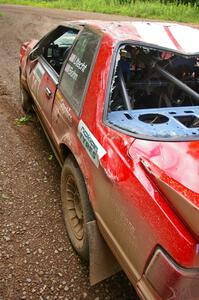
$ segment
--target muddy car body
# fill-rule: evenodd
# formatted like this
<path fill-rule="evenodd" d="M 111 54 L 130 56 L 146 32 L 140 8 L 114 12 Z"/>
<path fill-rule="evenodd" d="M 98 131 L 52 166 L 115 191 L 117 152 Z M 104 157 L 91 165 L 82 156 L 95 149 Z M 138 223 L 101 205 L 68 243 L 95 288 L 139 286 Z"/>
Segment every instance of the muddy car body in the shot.
<path fill-rule="evenodd" d="M 199 131 L 199 75 L 198 68 L 199 47 L 196 41 L 199 40 L 199 31 L 185 26 L 158 23 L 79 21 L 64 24 L 48 34 L 40 42 L 34 41 L 26 43 L 21 47 L 20 58 L 20 79 L 23 107 L 27 112 L 32 106 L 37 113 L 51 144 L 62 167 L 62 201 L 67 230 L 74 247 L 84 258 L 88 258 L 88 235 L 85 224 L 95 219 L 102 235 L 142 299 L 199 299 Z M 77 180 L 81 176 L 81 185 Z M 86 193 L 86 201 L 82 199 Z"/>

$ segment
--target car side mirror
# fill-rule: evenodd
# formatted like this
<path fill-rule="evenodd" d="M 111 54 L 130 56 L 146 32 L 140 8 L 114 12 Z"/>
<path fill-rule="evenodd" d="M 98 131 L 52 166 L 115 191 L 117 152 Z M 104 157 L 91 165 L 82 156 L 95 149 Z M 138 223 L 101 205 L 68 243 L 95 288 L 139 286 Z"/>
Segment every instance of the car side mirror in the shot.
<path fill-rule="evenodd" d="M 29 59 L 32 61 L 33 61 L 38 58 L 38 57 L 41 53 L 41 48 L 39 47 L 37 47 L 31 51 L 29 55 Z"/>

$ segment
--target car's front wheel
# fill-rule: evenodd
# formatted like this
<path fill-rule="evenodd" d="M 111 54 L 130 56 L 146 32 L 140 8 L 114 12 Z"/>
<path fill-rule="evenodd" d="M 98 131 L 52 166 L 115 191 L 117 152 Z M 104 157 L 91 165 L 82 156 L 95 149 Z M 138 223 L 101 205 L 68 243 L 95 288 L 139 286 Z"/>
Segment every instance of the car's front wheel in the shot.
<path fill-rule="evenodd" d="M 69 155 L 65 161 L 62 171 L 61 180 L 61 194 L 62 204 L 64 219 L 67 231 L 72 244 L 75 249 L 78 253 L 83 259 L 88 260 L 89 258 L 89 245 L 87 228 L 86 224 L 90 221 L 94 220 L 94 215 L 90 204 L 86 187 L 84 179 L 80 169 L 76 161 L 72 155 Z"/>

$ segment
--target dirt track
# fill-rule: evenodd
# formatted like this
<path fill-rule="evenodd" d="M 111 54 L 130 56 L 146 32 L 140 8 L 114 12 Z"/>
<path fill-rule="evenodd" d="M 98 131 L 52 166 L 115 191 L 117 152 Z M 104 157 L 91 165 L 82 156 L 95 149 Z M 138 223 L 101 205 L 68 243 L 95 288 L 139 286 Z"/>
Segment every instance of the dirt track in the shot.
<path fill-rule="evenodd" d="M 38 122 L 34 121 L 22 126 L 16 126 L 15 119 L 23 115 L 20 105 L 18 83 L 18 71 L 19 49 L 22 42 L 31 38 L 39 38 L 46 32 L 56 25 L 65 20 L 90 18 L 113 19 L 113 16 L 97 14 L 33 8 L 28 7 L 0 6 L 0 10 L 3 14 L 0 18 L 0 143 L 0 300 L 29 299 L 47 299 L 52 300 L 56 299 L 75 300 L 81 299 L 102 300 L 107 299 L 120 300 L 137 299 L 134 292 L 125 275 L 121 273 L 93 287 L 89 286 L 87 266 L 83 265 L 71 247 L 66 234 L 62 217 L 60 202 L 60 168 L 55 159 L 49 161 L 49 157 L 52 153 L 49 145 Z M 123 17 L 117 17 L 117 19 L 130 19 Z"/>

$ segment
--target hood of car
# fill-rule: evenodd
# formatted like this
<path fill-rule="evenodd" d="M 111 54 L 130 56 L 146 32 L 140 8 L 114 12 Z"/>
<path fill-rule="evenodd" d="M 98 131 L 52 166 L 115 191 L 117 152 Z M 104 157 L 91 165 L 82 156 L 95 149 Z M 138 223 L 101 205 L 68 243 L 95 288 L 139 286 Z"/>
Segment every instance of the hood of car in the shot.
<path fill-rule="evenodd" d="M 158 175 L 158 177 L 162 176 L 168 180 L 172 179 L 183 187 L 199 195 L 199 141 L 181 142 L 157 142 L 141 140 L 137 139 L 130 147 L 129 151 L 129 155 L 133 157 L 137 156 L 143 163 L 143 164 L 147 163 L 150 169 L 157 169 L 153 171 Z"/>

